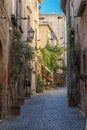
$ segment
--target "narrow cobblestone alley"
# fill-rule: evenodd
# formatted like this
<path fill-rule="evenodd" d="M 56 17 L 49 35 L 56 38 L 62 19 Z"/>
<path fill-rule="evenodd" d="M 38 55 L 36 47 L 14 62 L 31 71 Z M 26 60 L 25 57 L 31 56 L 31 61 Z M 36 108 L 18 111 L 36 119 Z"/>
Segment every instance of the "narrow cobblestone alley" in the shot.
<path fill-rule="evenodd" d="M 21 109 L 21 115 L 17 117 L 10 117 L 1 122 L 0 123 L 0 130 L 82 130 L 84 129 L 84 125 L 85 119 L 81 112 L 80 113 L 80 109 L 76 107 L 68 107 L 67 100 L 67 89 L 65 88 L 59 88 L 58 90 L 54 90 L 46 91 L 46 92 L 41 94 L 37 94 L 33 95 L 31 99 L 27 99 L 25 100 L 25 104 Z"/>

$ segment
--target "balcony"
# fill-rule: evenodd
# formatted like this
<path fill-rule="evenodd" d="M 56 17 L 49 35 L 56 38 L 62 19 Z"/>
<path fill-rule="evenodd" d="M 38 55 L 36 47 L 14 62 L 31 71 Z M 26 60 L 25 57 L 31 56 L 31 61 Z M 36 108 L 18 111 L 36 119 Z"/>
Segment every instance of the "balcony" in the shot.
<path fill-rule="evenodd" d="M 86 0 L 81 0 L 81 1 L 77 14 L 78 16 L 82 16 L 82 15 L 84 12 L 86 8 Z"/>

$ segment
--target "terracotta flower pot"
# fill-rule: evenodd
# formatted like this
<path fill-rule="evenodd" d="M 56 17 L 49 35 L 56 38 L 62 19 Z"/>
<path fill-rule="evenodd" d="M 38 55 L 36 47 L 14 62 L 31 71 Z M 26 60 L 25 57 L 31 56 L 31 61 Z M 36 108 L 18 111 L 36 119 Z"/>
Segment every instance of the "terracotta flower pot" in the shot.
<path fill-rule="evenodd" d="M 87 110 L 85 114 L 85 115 L 87 119 Z"/>
<path fill-rule="evenodd" d="M 11 116 L 12 115 L 20 115 L 20 108 L 21 110 L 20 106 L 12 106 L 10 109 Z"/>
<path fill-rule="evenodd" d="M 75 99 L 68 99 L 68 105 L 71 106 L 76 106 L 76 102 Z"/>
<path fill-rule="evenodd" d="M 30 99 L 31 98 L 31 94 L 28 94 L 28 98 Z"/>
<path fill-rule="evenodd" d="M 31 94 L 29 93 L 27 93 L 26 96 L 27 97 L 30 99 L 31 98 Z"/>
<path fill-rule="evenodd" d="M 50 90 L 50 86 L 45 86 L 45 90 Z"/>
<path fill-rule="evenodd" d="M 36 90 L 37 93 L 41 93 L 41 91 L 40 90 Z"/>
<path fill-rule="evenodd" d="M 20 97 L 22 98 L 18 98 L 18 102 L 20 105 L 24 105 L 24 98 Z"/>

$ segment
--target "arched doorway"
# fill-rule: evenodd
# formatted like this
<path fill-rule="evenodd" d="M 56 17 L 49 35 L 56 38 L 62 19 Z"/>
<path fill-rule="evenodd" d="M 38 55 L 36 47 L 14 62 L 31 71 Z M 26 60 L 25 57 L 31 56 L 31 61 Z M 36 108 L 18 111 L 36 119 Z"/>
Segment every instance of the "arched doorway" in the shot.
<path fill-rule="evenodd" d="M 2 80 L 3 76 L 3 72 L 2 59 L 2 45 L 0 41 L 0 118 L 1 120 L 2 110 L 2 104 L 3 106 L 2 101 L 2 95 L 3 83 L 3 78 Z"/>

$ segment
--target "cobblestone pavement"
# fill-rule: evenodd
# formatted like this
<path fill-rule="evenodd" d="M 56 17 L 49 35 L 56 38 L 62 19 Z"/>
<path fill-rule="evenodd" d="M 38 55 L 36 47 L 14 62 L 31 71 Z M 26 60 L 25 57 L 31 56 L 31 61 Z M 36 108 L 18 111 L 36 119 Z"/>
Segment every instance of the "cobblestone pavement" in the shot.
<path fill-rule="evenodd" d="M 81 112 L 80 113 L 80 109 L 76 107 L 68 107 L 67 100 L 67 92 L 66 88 L 60 88 L 57 90 L 51 90 L 42 94 L 37 94 L 33 95 L 31 99 L 26 99 L 25 102 L 24 106 L 21 107 L 21 115 L 16 117 L 10 117 L 6 119 L 0 123 L 0 130 L 82 130 L 84 129 L 84 125 L 85 119 Z"/>

